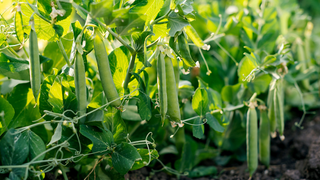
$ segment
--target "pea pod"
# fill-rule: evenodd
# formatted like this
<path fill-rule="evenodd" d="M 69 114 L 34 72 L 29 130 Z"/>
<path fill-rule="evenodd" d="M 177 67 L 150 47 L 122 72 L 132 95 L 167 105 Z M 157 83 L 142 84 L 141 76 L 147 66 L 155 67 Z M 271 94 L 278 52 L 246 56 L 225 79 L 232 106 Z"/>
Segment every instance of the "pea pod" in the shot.
<path fill-rule="evenodd" d="M 86 85 L 85 68 L 83 58 L 81 54 L 80 54 L 77 49 L 76 55 L 74 72 L 75 90 L 78 103 L 78 112 L 79 112 L 78 116 L 81 116 L 85 114 L 86 112 L 87 103 L 86 100 L 87 96 L 86 91 Z M 80 119 L 80 123 L 84 123 L 85 122 L 85 118 L 81 118 L 83 119 Z"/>
<path fill-rule="evenodd" d="M 304 49 L 303 43 L 301 39 L 299 38 L 296 40 L 297 44 L 297 58 L 301 66 L 300 68 L 300 72 L 303 73 L 307 70 L 307 61 Z M 306 79 L 302 80 L 302 84 L 305 89 L 310 89 L 310 83 L 308 78 L 304 78 Z"/>
<path fill-rule="evenodd" d="M 167 93 L 166 76 L 165 62 L 164 58 L 165 54 L 161 53 L 160 53 L 158 57 L 157 63 L 157 67 L 158 85 L 158 89 L 160 105 L 160 112 L 162 124 L 163 125 L 165 120 L 168 107 Z M 169 77 L 168 79 L 170 79 Z"/>
<path fill-rule="evenodd" d="M 259 158 L 261 163 L 268 167 L 270 162 L 270 122 L 267 114 L 266 107 L 267 106 L 261 105 L 259 109 L 260 109 L 260 117 L 259 136 Z"/>
<path fill-rule="evenodd" d="M 275 82 L 277 81 L 273 80 L 270 84 L 269 88 L 268 99 L 267 103 L 268 105 L 268 117 L 270 121 L 270 132 L 273 133 L 277 130 L 276 129 L 277 124 L 275 114 L 275 103 L 274 99 L 275 91 Z"/>
<path fill-rule="evenodd" d="M 31 86 L 35 100 L 36 101 L 37 101 L 40 90 L 41 83 L 41 79 L 40 62 L 38 45 L 37 36 L 34 26 L 34 20 L 33 15 L 30 19 L 31 29 L 29 38 L 30 58 L 30 68 L 29 66 L 30 74 L 30 78 Z"/>
<path fill-rule="evenodd" d="M 178 94 L 175 77 L 175 74 L 173 66 L 171 59 L 167 56 L 163 59 L 165 60 L 165 65 L 166 77 L 168 77 L 166 80 L 167 93 L 168 107 L 168 114 L 171 120 L 172 120 L 180 124 L 182 124 L 181 121 L 180 110 L 179 105 Z"/>
<path fill-rule="evenodd" d="M 282 82 L 280 79 L 277 83 L 277 86 L 274 93 L 275 93 L 274 97 L 275 107 L 274 106 L 276 120 L 277 124 L 277 129 L 279 133 L 280 136 L 283 137 L 284 125 L 284 118 L 283 95 Z"/>
<path fill-rule="evenodd" d="M 257 128 L 258 130 L 257 121 L 257 113 L 253 102 L 251 102 L 249 106 L 249 109 L 247 113 L 247 129 L 246 133 L 247 145 L 247 162 L 250 175 L 250 178 L 256 170 L 258 166 L 258 135 Z"/>
<path fill-rule="evenodd" d="M 197 47 L 201 47 L 205 45 L 204 44 L 202 40 L 199 36 L 195 29 L 190 25 L 186 26 L 185 25 L 184 29 L 186 33 L 188 36 Z"/>
<path fill-rule="evenodd" d="M 94 47 L 95 55 L 98 67 L 101 83 L 107 99 L 109 102 L 112 101 L 111 105 L 117 107 L 121 105 L 121 102 L 119 98 L 119 95 L 115 86 L 110 68 L 108 57 L 105 46 L 103 42 L 102 36 L 99 30 L 95 29 L 95 35 L 93 43 L 94 43 Z"/>
<path fill-rule="evenodd" d="M 189 67 L 194 67 L 196 64 L 194 60 L 192 58 L 190 54 L 190 52 L 189 48 L 188 43 L 183 33 L 178 36 L 178 45 L 180 54 L 184 63 Z"/>

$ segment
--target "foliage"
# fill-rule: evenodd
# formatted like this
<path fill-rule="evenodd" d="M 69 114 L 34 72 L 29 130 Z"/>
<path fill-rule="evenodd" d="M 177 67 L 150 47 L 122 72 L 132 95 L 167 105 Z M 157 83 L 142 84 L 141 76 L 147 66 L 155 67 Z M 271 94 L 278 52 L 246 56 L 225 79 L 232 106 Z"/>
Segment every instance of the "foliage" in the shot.
<path fill-rule="evenodd" d="M 201 162 L 207 159 L 214 160 L 216 165 L 224 165 L 231 161 L 248 161 L 250 176 L 256 171 L 258 159 L 268 167 L 270 155 L 270 136 L 283 138 L 284 122 L 291 118 L 290 108 L 297 107 L 304 113 L 300 122 L 296 123 L 297 127 L 302 127 L 303 120 L 308 111 L 319 107 L 319 64 L 315 50 L 319 47 L 319 28 L 316 24 L 320 16 L 315 5 L 316 1 L 301 2 L 301 7 L 315 6 L 310 13 L 317 18 L 313 19 L 303 11 L 295 0 L 214 1 L 206 0 L 146 0 L 124 1 L 94 0 L 18 1 L 12 0 L 12 6 L 6 1 L 1 3 L 0 66 L 0 178 L 19 179 L 43 179 L 47 172 L 60 171 L 66 180 L 66 173 L 72 169 L 77 170 L 77 179 L 123 179 L 126 172 L 148 166 L 154 168 L 159 167 L 177 176 L 199 177 L 217 175 L 217 170 L 214 166 L 202 167 Z M 267 142 L 261 146 L 258 152 L 258 141 Z M 224 151 L 232 152 L 230 156 L 222 156 Z M 168 154 L 173 158 L 169 159 L 162 158 Z"/>

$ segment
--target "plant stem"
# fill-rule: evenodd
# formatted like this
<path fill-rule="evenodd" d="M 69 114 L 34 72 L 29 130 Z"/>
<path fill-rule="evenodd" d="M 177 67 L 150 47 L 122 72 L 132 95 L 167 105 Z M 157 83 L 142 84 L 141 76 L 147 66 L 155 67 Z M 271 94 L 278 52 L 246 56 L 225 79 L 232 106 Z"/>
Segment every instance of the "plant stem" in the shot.
<path fill-rule="evenodd" d="M 59 166 L 63 176 L 64 180 L 68 180 L 68 178 L 63 166 L 60 164 Z"/>
<path fill-rule="evenodd" d="M 154 20 L 151 24 L 152 25 L 153 25 L 164 19 L 168 17 L 168 15 L 172 12 L 171 8 L 166 14 L 161 17 L 159 17 L 159 18 Z"/>
<path fill-rule="evenodd" d="M 64 47 L 62 43 L 61 38 L 59 38 L 59 41 L 58 39 L 57 43 L 59 47 L 60 51 L 62 54 L 65 60 L 69 67 L 71 67 L 71 65 L 69 61 L 68 57 L 65 51 Z"/>
<path fill-rule="evenodd" d="M 132 54 L 131 58 L 127 72 L 123 86 L 123 87 L 126 91 L 128 89 L 128 85 L 130 80 L 131 75 L 131 71 L 133 70 L 135 63 L 136 54 L 134 54 L 136 53 Z"/>

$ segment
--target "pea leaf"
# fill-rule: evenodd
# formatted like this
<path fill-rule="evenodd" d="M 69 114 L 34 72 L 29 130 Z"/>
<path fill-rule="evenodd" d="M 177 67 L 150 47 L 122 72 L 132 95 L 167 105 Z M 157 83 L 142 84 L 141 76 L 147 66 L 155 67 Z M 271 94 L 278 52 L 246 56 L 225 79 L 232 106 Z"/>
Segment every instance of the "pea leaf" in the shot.
<path fill-rule="evenodd" d="M 151 104 L 149 96 L 145 95 L 147 94 L 141 93 L 138 96 L 139 101 L 138 101 L 137 105 L 138 107 L 138 111 L 142 120 L 147 120 L 147 121 L 151 119 L 152 115 L 151 108 Z"/>
<path fill-rule="evenodd" d="M 122 142 L 125 141 L 125 140 L 127 136 L 127 130 L 126 125 L 122 118 L 121 119 L 120 111 L 117 109 L 113 107 L 109 106 L 108 109 L 108 111 L 104 113 L 104 119 L 103 121 L 105 128 L 109 130 L 113 135 L 114 142 L 117 143 L 117 144 Z"/>
<path fill-rule="evenodd" d="M 11 121 L 8 127 L 9 129 L 12 128 L 20 127 L 29 125 L 33 123 L 32 121 L 36 120 L 40 118 L 39 106 L 35 106 L 35 102 L 32 91 L 30 87 L 29 83 L 27 84 L 20 84 L 15 87 L 7 99 L 10 104 L 12 105 L 15 111 L 16 112 L 14 117 Z"/>
<path fill-rule="evenodd" d="M 239 82 L 242 82 L 246 80 L 247 78 L 247 80 L 251 80 L 254 75 L 255 74 L 250 74 L 256 67 L 252 61 L 250 61 L 248 57 L 244 57 L 246 58 L 243 58 L 239 64 L 238 73 L 239 78 Z"/>
<path fill-rule="evenodd" d="M 200 117 L 197 118 L 194 120 L 194 124 L 197 124 L 192 127 L 193 136 L 199 139 L 202 139 L 204 135 L 204 126 L 199 124 L 202 124 L 202 121 Z"/>
<path fill-rule="evenodd" d="M 128 18 L 126 19 L 121 19 L 121 20 L 116 22 L 116 30 L 118 34 L 122 36 L 125 35 L 131 35 L 131 33 L 138 31 L 138 32 L 142 32 L 144 29 L 145 22 L 147 17 L 147 15 L 142 15 L 130 14 Z"/>
<path fill-rule="evenodd" d="M 18 42 L 23 42 L 24 38 L 23 24 L 22 17 L 22 13 L 18 11 L 16 11 L 14 22 L 15 22 L 15 29 L 17 37 L 17 39 L 20 41 Z"/>
<path fill-rule="evenodd" d="M 218 171 L 216 167 L 214 166 L 200 166 L 193 169 L 193 170 L 189 172 L 189 177 L 194 178 L 206 176 L 211 175 L 217 174 Z"/>
<path fill-rule="evenodd" d="M 148 149 L 137 149 L 137 150 L 140 155 L 142 159 L 137 161 L 136 160 L 133 166 L 130 170 L 136 170 L 141 168 L 145 166 L 146 166 L 150 159 L 151 162 L 153 159 L 157 159 L 159 156 L 158 152 L 156 151 L 158 150 L 150 150 L 150 153 Z"/>
<path fill-rule="evenodd" d="M 125 111 L 121 113 L 121 117 L 126 120 L 133 121 L 141 121 L 143 120 L 138 112 L 138 107 L 135 105 L 125 105 L 124 107 Z"/>
<path fill-rule="evenodd" d="M 112 155 L 112 163 L 115 169 L 116 170 L 121 174 L 123 175 L 127 173 L 133 166 L 135 162 L 135 161 L 140 160 L 142 159 L 136 148 L 131 145 L 127 143 L 122 143 L 118 145 L 117 146 Z"/>
<path fill-rule="evenodd" d="M 84 125 L 80 125 L 80 133 L 92 141 L 93 145 L 92 150 L 92 152 L 96 152 L 105 150 L 112 145 L 114 141 L 113 136 L 111 132 L 104 129 L 102 129 L 98 127 Z"/>
<path fill-rule="evenodd" d="M 0 53 L 0 74 L 14 79 L 25 80 L 29 80 L 29 64 L 27 60 L 22 59 L 12 58 L 9 56 L 3 53 Z"/>
<path fill-rule="evenodd" d="M 122 86 L 124 81 L 129 63 L 129 59 L 130 53 L 126 47 L 122 46 L 118 48 L 117 48 L 110 53 L 108 57 L 109 57 L 110 67 L 113 77 L 113 80 L 115 84 L 117 90 L 119 94 L 119 96 L 123 96 L 124 94 L 124 90 Z M 135 79 L 129 83 L 129 86 L 130 92 L 138 87 L 138 81 Z M 137 62 L 136 66 L 136 70 L 137 69 L 143 65 L 141 62 Z M 134 93 L 133 93 L 132 95 L 138 95 Z"/>
<path fill-rule="evenodd" d="M 240 89 L 241 85 L 239 82 L 238 84 L 234 85 L 228 85 L 224 86 L 221 92 L 221 96 L 223 100 L 231 103 L 237 98 L 237 94 Z"/>
<path fill-rule="evenodd" d="M 0 114 L 2 113 L 4 114 L 0 116 L 0 136 L 8 129 L 8 125 L 9 125 L 11 121 L 14 116 L 15 112 L 13 107 L 12 106 L 7 100 L 0 96 Z"/>
<path fill-rule="evenodd" d="M 208 95 L 206 90 L 202 88 L 197 88 L 197 89 L 194 94 L 192 101 L 192 106 L 195 111 L 198 115 L 202 116 L 209 110 L 208 105 Z"/>
<path fill-rule="evenodd" d="M 90 10 L 93 17 L 108 17 L 112 15 L 113 5 L 113 1 L 104 0 L 100 2 L 94 2 L 90 4 Z"/>
<path fill-rule="evenodd" d="M 163 0 L 143 0 L 141 1 L 136 1 L 133 4 L 134 7 L 130 9 L 130 13 L 134 13 L 143 15 L 147 15 L 147 17 L 145 23 L 147 25 L 156 18 L 157 14 L 159 13 L 162 6 L 163 6 L 164 2 Z"/>
<path fill-rule="evenodd" d="M 9 179 L 12 180 L 18 180 L 25 179 L 25 175 L 27 170 L 29 169 L 26 168 L 12 168 L 12 170 L 9 175 Z"/>
<path fill-rule="evenodd" d="M 210 112 L 206 113 L 206 116 L 207 122 L 211 128 L 215 130 L 216 131 L 220 132 L 224 132 L 224 127 L 222 127 L 216 118 L 210 114 Z"/>
<path fill-rule="evenodd" d="M 36 134 L 33 131 L 29 130 L 28 129 L 27 133 L 29 140 L 29 156 L 31 160 L 32 160 L 46 150 L 45 144 L 44 143 L 42 139 Z M 43 160 L 45 156 L 45 154 L 43 154 L 36 159 L 34 160 Z"/>
<path fill-rule="evenodd" d="M 50 63 L 48 63 L 44 64 L 44 71 L 49 74 L 52 74 L 53 70 L 53 68 L 56 68 L 58 71 L 62 69 L 62 68 L 66 63 L 64 58 L 61 52 L 57 43 L 58 42 L 49 42 L 44 50 L 43 55 L 51 59 L 54 59 L 54 61 L 50 61 Z M 72 33 L 69 33 L 66 35 L 61 39 L 62 41 L 63 47 L 69 57 L 70 54 L 72 45 L 72 41 L 70 41 L 73 37 Z"/>
<path fill-rule="evenodd" d="M 182 17 L 180 16 L 176 13 L 171 13 L 168 18 L 168 28 L 170 29 L 169 34 L 172 38 L 174 36 L 176 32 L 181 31 L 185 26 L 189 25 L 189 22 Z"/>
<path fill-rule="evenodd" d="M 58 123 L 53 135 L 51 138 L 51 140 L 48 144 L 47 146 L 48 146 L 60 140 L 62 136 L 62 123 Z"/>
<path fill-rule="evenodd" d="M 0 147 L 1 159 L 2 165 L 19 165 L 23 163 L 26 159 L 28 157 L 29 151 L 29 144 L 25 142 L 29 141 L 28 140 L 28 136 L 26 135 L 26 131 L 22 133 L 15 134 L 14 135 L 15 131 L 14 129 L 10 129 L 4 136 L 1 140 L 0 143 Z"/>
<path fill-rule="evenodd" d="M 268 74 L 265 74 L 261 75 L 257 77 L 251 82 L 250 82 L 247 84 L 249 89 L 253 92 L 255 92 L 259 95 L 261 93 L 265 92 L 267 90 L 272 79 L 272 77 Z"/>

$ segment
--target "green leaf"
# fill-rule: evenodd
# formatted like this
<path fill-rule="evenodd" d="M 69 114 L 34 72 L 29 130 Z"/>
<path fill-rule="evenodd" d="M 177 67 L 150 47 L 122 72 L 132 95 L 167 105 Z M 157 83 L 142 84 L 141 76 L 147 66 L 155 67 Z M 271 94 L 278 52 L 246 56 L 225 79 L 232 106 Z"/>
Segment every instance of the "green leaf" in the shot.
<path fill-rule="evenodd" d="M 239 113 L 236 113 L 235 116 L 230 122 L 223 138 L 223 140 L 221 148 L 225 150 L 234 151 L 238 150 L 241 145 L 246 141 L 246 129 L 241 125 L 242 119 L 242 118 Z"/>
<path fill-rule="evenodd" d="M 124 95 L 124 90 L 122 86 L 124 81 L 129 63 L 130 53 L 128 49 L 123 46 L 122 46 L 118 48 L 117 48 L 110 53 L 108 57 L 109 57 L 110 67 L 113 77 L 113 80 L 120 97 Z M 138 81 L 135 79 L 129 83 L 129 86 L 130 92 L 138 87 Z M 142 66 L 142 62 L 137 62 L 136 65 L 136 69 L 137 69 Z M 138 95 L 134 93 L 133 93 L 132 95 Z"/>
<path fill-rule="evenodd" d="M 7 131 L 7 132 L 1 140 L 0 143 L 0 147 L 1 159 L 2 165 L 19 165 L 23 163 L 26 159 L 28 157 L 29 151 L 29 144 L 25 142 L 29 141 L 28 140 L 27 132 L 20 133 L 16 134 L 14 129 L 11 129 Z"/>
<path fill-rule="evenodd" d="M 253 63 L 253 62 L 249 60 L 250 59 L 246 57 L 244 58 L 243 58 L 239 64 L 238 73 L 239 78 L 239 82 L 244 82 L 242 81 L 248 80 L 248 81 L 252 79 L 254 76 L 254 74 L 250 74 L 256 67 Z"/>
<path fill-rule="evenodd" d="M 133 166 L 135 162 L 135 161 L 140 160 L 142 159 L 136 148 L 131 145 L 127 143 L 122 143 L 118 145 L 117 145 L 112 155 L 112 163 L 115 169 L 116 170 L 121 174 L 123 175 L 127 173 Z"/>
<path fill-rule="evenodd" d="M 198 147 L 198 146 L 196 142 L 191 138 L 187 136 L 186 137 L 186 142 L 183 147 L 182 150 L 181 157 L 180 159 L 176 161 L 174 165 L 177 170 L 181 173 L 187 170 L 191 170 L 194 165 L 196 149 L 197 151 Z"/>
<path fill-rule="evenodd" d="M 48 146 L 60 140 L 62 136 L 62 123 L 58 123 L 53 135 L 51 138 L 51 140 L 48 144 L 47 146 Z"/>
<path fill-rule="evenodd" d="M 27 130 L 27 132 L 29 139 L 29 156 L 31 160 L 32 160 L 46 150 L 46 147 L 42 139 L 36 134 L 32 131 L 31 130 Z M 43 160 L 45 156 L 45 154 L 43 154 L 36 159 L 34 160 Z"/>
<path fill-rule="evenodd" d="M 25 80 L 29 80 L 29 64 L 27 60 L 21 59 L 13 58 L 3 53 L 0 53 L 0 74 L 14 79 Z"/>
<path fill-rule="evenodd" d="M 62 113 L 64 108 L 63 105 L 63 98 L 62 87 L 60 83 L 56 81 L 52 84 L 52 85 L 49 92 L 49 96 L 48 101 L 51 105 L 53 108 L 53 112 Z"/>
<path fill-rule="evenodd" d="M 8 125 L 9 125 L 11 121 L 14 116 L 15 112 L 13 107 L 12 106 L 7 100 L 0 96 L 0 114 L 3 114 L 1 115 L 0 116 L 0 136 L 8 129 Z"/>
<path fill-rule="evenodd" d="M 255 47 L 255 46 L 252 40 L 250 39 L 245 30 L 242 30 L 240 31 L 241 39 L 244 43 L 245 45 L 252 49 L 256 48 Z"/>
<path fill-rule="evenodd" d="M 188 176 L 192 178 L 202 177 L 205 176 L 212 175 L 216 175 L 218 172 L 217 168 L 214 166 L 200 166 L 195 168 L 191 171 L 190 171 Z"/>
<path fill-rule="evenodd" d="M 261 62 L 259 56 L 258 57 L 255 53 L 251 52 L 251 54 L 245 53 L 244 54 L 254 65 L 255 66 L 257 67 L 260 66 Z"/>
<path fill-rule="evenodd" d="M 104 0 L 100 2 L 94 2 L 90 4 L 90 8 L 91 14 L 93 17 L 108 17 L 112 15 L 113 5 L 113 1 L 105 0 Z"/>
<path fill-rule="evenodd" d="M 171 13 L 168 18 L 168 28 L 170 29 L 169 34 L 172 38 L 174 36 L 176 32 L 181 31 L 185 26 L 189 25 L 189 22 L 182 17 L 180 16 L 176 13 Z"/>
<path fill-rule="evenodd" d="M 46 63 L 44 66 L 44 71 L 49 74 L 52 74 L 53 70 L 53 68 L 55 68 L 59 71 L 65 64 L 66 66 L 66 62 L 61 52 L 57 43 L 58 42 L 49 42 L 44 50 L 43 55 L 51 59 L 54 59 L 54 61 L 49 62 L 51 63 Z M 72 33 L 69 33 L 62 38 L 61 39 L 64 49 L 69 57 L 70 54 L 72 45 L 72 41 L 70 41 L 73 37 Z"/>
<path fill-rule="evenodd" d="M 162 6 L 163 6 L 164 2 L 163 0 L 142 0 L 140 1 L 134 1 L 136 2 L 132 4 L 135 6 L 131 9 L 130 8 L 130 13 L 134 13 L 142 15 L 147 15 L 147 17 L 145 23 L 147 25 L 156 18 L 157 14 L 159 13 Z"/>
<path fill-rule="evenodd" d="M 111 26 L 112 28 L 115 23 L 118 24 L 122 22 L 122 19 L 124 23 L 124 19 L 128 19 L 129 13 L 128 13 L 130 9 L 128 8 L 123 8 L 121 9 L 117 9 L 112 11 L 112 15 L 110 16 L 105 16 L 104 19 L 105 24 Z"/>
<path fill-rule="evenodd" d="M 142 120 L 147 120 L 147 121 L 151 119 L 152 115 L 151 110 L 151 104 L 149 96 L 145 95 L 147 94 L 141 93 L 138 96 L 139 101 L 138 101 L 137 105 L 138 107 L 138 111 L 140 116 Z"/>
<path fill-rule="evenodd" d="M 7 99 L 8 101 L 13 107 L 15 111 L 16 112 L 14 117 L 11 121 L 8 127 L 10 130 L 10 128 L 14 128 L 26 126 L 32 124 L 34 120 L 36 120 L 40 118 L 39 106 L 36 106 L 32 91 L 30 87 L 29 83 L 27 84 L 20 84 L 15 87 Z"/>
<path fill-rule="evenodd" d="M 105 150 L 113 144 L 114 140 L 113 141 L 113 136 L 111 132 L 100 128 L 98 127 L 84 125 L 80 125 L 80 133 L 92 141 L 93 145 L 92 150 L 93 153 Z"/>
<path fill-rule="evenodd" d="M 120 21 L 116 22 L 116 29 L 117 33 L 121 36 L 127 35 L 131 35 L 131 33 L 138 31 L 138 32 L 142 32 L 144 29 L 145 21 L 147 17 L 147 15 L 143 15 L 129 14 L 129 17 L 126 19 L 121 19 Z"/>
<path fill-rule="evenodd" d="M 38 14 L 34 14 L 35 29 L 38 37 L 40 39 L 52 41 L 57 39 L 58 37 L 54 29 L 48 16 L 47 17 L 43 16 L 45 20 L 41 18 Z M 29 21 L 31 16 L 34 12 L 33 8 L 37 10 L 37 7 L 31 4 L 30 5 L 26 3 L 21 3 L 21 10 L 23 15 L 22 17 L 24 26 L 25 25 L 29 25 Z M 70 15 L 72 9 L 70 8 L 64 16 L 65 17 L 67 17 L 63 20 L 56 22 L 55 25 L 59 25 L 64 29 L 69 29 L 71 18 L 71 16 L 67 16 L 69 12 Z M 28 34 L 30 33 L 30 26 L 26 26 L 24 30 L 25 33 Z M 64 3 L 60 3 L 70 7 L 71 3 Z M 52 10 L 50 4 L 49 6 L 50 10 L 48 11 L 51 12 Z M 65 35 L 68 31 L 64 31 L 63 35 Z M 58 20 L 62 17 L 57 17 Z M 41 11 L 40 10 L 40 15 L 41 13 Z M 42 15 L 46 15 L 44 14 L 42 14 Z"/>
<path fill-rule="evenodd" d="M 134 33 L 131 35 L 133 40 L 134 40 L 134 42 L 133 46 L 136 51 L 143 51 L 144 45 L 145 45 L 145 41 L 147 41 L 147 38 L 152 35 L 154 35 L 154 33 L 150 31 L 144 31 L 141 33 Z"/>
<path fill-rule="evenodd" d="M 196 113 L 200 116 L 206 115 L 204 114 L 209 111 L 208 102 L 208 95 L 206 90 L 202 88 L 197 88 L 197 89 L 194 94 L 192 101 L 192 106 Z"/>
<path fill-rule="evenodd" d="M 18 42 L 23 42 L 24 38 L 23 24 L 22 17 L 22 13 L 18 11 L 16 11 L 14 22 L 15 22 L 15 29 L 17 37 L 17 39 L 20 41 Z"/>
<path fill-rule="evenodd" d="M 12 168 L 12 170 L 9 175 L 9 179 L 12 180 L 18 180 L 25 179 L 26 171 L 29 169 L 25 168 Z"/>
<path fill-rule="evenodd" d="M 163 38 L 166 37 L 169 32 L 169 29 L 167 27 L 167 23 L 163 23 L 165 24 L 157 24 L 153 25 L 153 32 L 155 35 L 151 37 L 152 42 L 153 41 L 159 38 L 159 37 Z"/>
<path fill-rule="evenodd" d="M 103 87 L 102 89 L 101 81 L 96 81 L 93 89 L 93 93 L 92 98 L 89 104 L 88 103 L 88 107 L 97 108 L 98 108 L 107 102 L 105 102 L 106 100 L 104 94 Z"/>
<path fill-rule="evenodd" d="M 140 155 L 142 159 L 137 161 L 136 160 L 132 168 L 130 169 L 132 170 L 136 170 L 141 168 L 147 165 L 150 159 L 150 163 L 153 159 L 157 159 L 159 156 L 158 152 L 156 151 L 158 150 L 153 150 L 153 149 L 149 151 L 148 149 L 137 149 L 137 150 Z"/>
<path fill-rule="evenodd" d="M 224 127 L 222 127 L 216 118 L 210 114 L 210 112 L 206 113 L 206 116 L 207 122 L 211 128 L 215 130 L 216 131 L 220 132 L 224 132 Z"/>
<path fill-rule="evenodd" d="M 221 92 L 221 94 L 222 100 L 232 103 L 237 97 L 237 93 L 239 92 L 241 85 L 239 82 L 238 84 L 232 85 L 228 85 L 224 86 Z"/>
<path fill-rule="evenodd" d="M 108 111 L 104 113 L 104 122 L 103 120 L 106 129 L 108 129 L 113 134 L 113 138 L 115 143 L 118 144 L 126 140 L 127 134 L 127 130 L 126 125 L 122 118 L 121 117 L 120 113 L 122 113 L 119 110 L 113 107 L 109 106 L 108 109 Z"/>
<path fill-rule="evenodd" d="M 253 92 L 257 93 L 259 95 L 261 93 L 267 92 L 265 91 L 267 90 L 272 79 L 272 77 L 268 74 L 264 74 L 262 75 L 261 75 L 257 77 L 251 82 L 250 81 L 247 85 L 249 89 Z"/>
<path fill-rule="evenodd" d="M 193 136 L 199 139 L 202 139 L 204 135 L 204 127 L 203 125 L 199 125 L 203 123 L 200 117 L 198 117 L 194 120 L 194 124 L 195 124 L 192 128 Z"/>
<path fill-rule="evenodd" d="M 126 120 L 133 121 L 141 121 L 143 120 L 138 112 L 138 107 L 135 105 L 124 105 L 124 109 L 126 110 L 121 113 L 121 117 Z"/>

